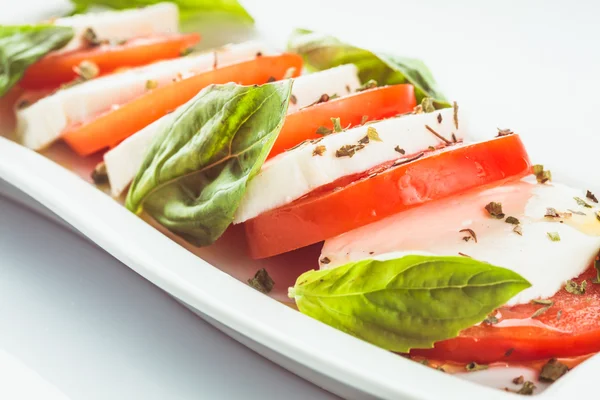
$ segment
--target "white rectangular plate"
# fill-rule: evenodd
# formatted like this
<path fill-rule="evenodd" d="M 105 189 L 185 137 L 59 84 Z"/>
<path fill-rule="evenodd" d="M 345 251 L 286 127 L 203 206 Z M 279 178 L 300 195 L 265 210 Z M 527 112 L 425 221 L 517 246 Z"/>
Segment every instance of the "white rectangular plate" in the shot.
<path fill-rule="evenodd" d="M 233 337 L 283 366 L 345 398 L 434 399 L 457 397 L 468 398 L 507 399 L 514 395 L 493 388 L 511 387 L 510 380 L 523 372 L 509 368 L 461 375 L 463 379 L 438 372 L 358 340 L 302 315 L 293 309 L 255 291 L 242 282 L 259 268 L 266 267 L 277 283 L 274 297 L 284 301 L 287 287 L 301 271 L 315 268 L 319 249 L 315 246 L 293 254 L 258 262 L 247 259 L 240 229 L 233 229 L 213 247 L 196 249 L 178 243 L 126 210 L 116 201 L 89 183 L 89 174 L 97 159 L 82 160 L 75 157 L 62 145 L 56 145 L 42 155 L 28 150 L 5 138 L 0 138 L 0 177 L 25 192 L 132 269 L 172 295 Z M 372 0 L 366 10 L 359 2 L 329 2 L 307 1 L 290 13 L 291 4 L 245 1 L 257 19 L 260 35 L 281 42 L 290 27 L 303 26 L 330 31 L 364 45 L 422 58 L 430 65 L 445 91 L 461 101 L 461 106 L 471 118 L 472 128 L 489 138 L 498 126 L 522 132 L 534 160 L 551 166 L 554 176 L 582 186 L 593 181 L 589 172 L 598 170 L 597 151 L 600 140 L 590 137 L 588 129 L 597 126 L 594 93 L 600 93 L 600 81 L 585 78 L 597 76 L 598 55 L 586 51 L 596 47 L 591 38 L 599 36 L 600 28 L 589 19 L 598 13 L 598 7 L 572 9 L 544 2 L 543 12 L 533 3 L 509 2 L 502 6 L 469 2 L 470 8 L 460 9 L 442 0 L 398 5 L 390 2 Z M 570 395 L 575 387 L 580 394 L 595 390 L 595 376 L 600 367 L 600 357 L 593 357 L 539 395 L 544 399 L 558 399 Z M 9 131 L 12 122 L 7 109 L 0 113 L 0 130 Z M 568 22 L 560 17 L 567 12 L 571 13 Z M 600 189 L 595 183 L 586 188 Z M 554 26 L 563 26 L 559 33 Z"/>

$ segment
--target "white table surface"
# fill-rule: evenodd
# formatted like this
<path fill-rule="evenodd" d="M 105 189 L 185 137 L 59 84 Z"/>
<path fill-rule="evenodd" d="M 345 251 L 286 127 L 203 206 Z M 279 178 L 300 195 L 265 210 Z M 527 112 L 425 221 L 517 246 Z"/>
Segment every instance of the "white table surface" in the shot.
<path fill-rule="evenodd" d="M 336 397 L 297 377 L 251 351 L 214 328 L 102 250 L 77 234 L 0 195 L 0 399 L 92 400 L 119 399 L 175 400 L 200 399 L 332 399 Z"/>

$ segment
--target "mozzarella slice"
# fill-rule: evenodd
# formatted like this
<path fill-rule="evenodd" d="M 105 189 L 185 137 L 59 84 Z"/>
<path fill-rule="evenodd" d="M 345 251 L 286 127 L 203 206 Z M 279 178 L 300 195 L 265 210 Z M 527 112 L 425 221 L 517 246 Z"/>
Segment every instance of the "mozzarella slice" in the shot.
<path fill-rule="evenodd" d="M 211 70 L 217 60 L 220 67 L 254 58 L 258 52 L 266 53 L 267 47 L 257 42 L 248 42 L 243 44 L 230 45 L 213 52 L 164 61 L 95 79 L 58 91 L 53 94 L 43 98 L 26 108 L 17 110 L 17 133 L 22 144 L 35 150 L 44 148 L 60 137 L 63 130 L 70 124 L 84 121 L 111 108 L 127 102 L 147 92 L 146 83 L 150 80 L 156 81 L 160 87 L 181 76 Z"/>
<path fill-rule="evenodd" d="M 356 91 L 360 86 L 357 67 L 353 64 L 347 64 L 316 73 L 305 75 L 296 79 L 293 88 L 294 101 L 290 102 L 288 113 L 291 113 L 317 102 L 324 93 L 330 97 L 338 96 L 342 97 Z"/>
<path fill-rule="evenodd" d="M 74 37 L 60 52 L 73 50 L 82 47 L 84 33 L 89 27 L 95 32 L 99 39 L 114 40 L 123 40 L 155 34 L 178 33 L 179 10 L 175 4 L 166 2 L 138 9 L 133 9 L 121 11 L 109 11 L 77 15 L 54 20 L 55 25 L 72 27 L 76 33 Z"/>
<path fill-rule="evenodd" d="M 332 268 L 353 261 L 370 258 L 390 259 L 410 253 L 427 253 L 441 255 L 457 255 L 461 253 L 486 262 L 513 270 L 528 280 L 533 285 L 516 296 L 507 304 L 512 305 L 552 296 L 569 280 L 579 275 L 587 269 L 600 248 L 600 225 L 595 216 L 596 208 L 585 208 L 578 205 L 574 197 L 585 198 L 585 193 L 559 184 L 543 185 L 521 181 L 485 190 L 473 191 L 446 199 L 432 202 L 395 215 L 343 234 L 325 242 L 320 259 L 326 257 L 331 261 L 320 268 Z M 483 207 L 491 201 L 501 202 L 504 214 L 520 219 L 522 236 L 513 231 L 515 225 L 491 217 Z M 587 214 L 554 219 L 544 217 L 547 207 L 552 207 L 561 212 L 572 210 Z M 478 239 L 463 240 L 471 235 L 461 229 L 473 229 Z M 551 241 L 547 232 L 557 232 L 561 241 Z"/>
<path fill-rule="evenodd" d="M 166 126 L 172 122 L 172 114 L 169 114 L 164 117 L 154 122 L 132 136 L 123 141 L 120 145 L 105 153 L 104 158 L 112 195 L 117 197 L 124 191 L 134 178 L 143 162 L 145 154 L 155 137 L 162 127 Z"/>
<path fill-rule="evenodd" d="M 425 150 L 430 146 L 437 146 L 444 142 L 426 128 L 431 128 L 444 137 L 449 138 L 454 134 L 457 139 L 463 139 L 465 130 L 462 120 L 457 130 L 454 122 L 452 109 L 446 109 L 432 113 L 426 113 L 393 118 L 362 126 L 340 133 L 326 136 L 316 144 L 306 144 L 279 155 L 266 162 L 259 173 L 249 184 L 233 223 L 240 223 L 299 198 L 315 189 L 348 175 L 362 172 L 388 161 L 395 160 L 403 157 L 394 149 L 398 146 L 404 150 L 407 156 Z M 356 144 L 367 135 L 367 129 L 375 129 L 382 141 L 372 140 L 351 157 L 336 157 L 336 151 L 344 146 Z M 313 156 L 313 150 L 318 145 L 326 148 L 322 156 Z"/>
<path fill-rule="evenodd" d="M 122 193 L 133 179 L 142 164 L 146 151 L 162 125 L 159 121 L 164 120 L 169 124 L 171 116 L 167 115 L 124 141 L 113 149 L 107 152 L 104 157 L 110 183 L 112 195 L 116 197 Z M 349 64 L 312 74 L 299 77 L 295 80 L 292 91 L 296 99 L 295 108 L 290 103 L 288 114 L 299 107 L 304 107 L 311 104 L 324 93 L 334 94 L 342 89 L 345 95 L 347 85 L 353 91 L 360 86 L 357 75 L 357 70 L 354 65 Z"/>

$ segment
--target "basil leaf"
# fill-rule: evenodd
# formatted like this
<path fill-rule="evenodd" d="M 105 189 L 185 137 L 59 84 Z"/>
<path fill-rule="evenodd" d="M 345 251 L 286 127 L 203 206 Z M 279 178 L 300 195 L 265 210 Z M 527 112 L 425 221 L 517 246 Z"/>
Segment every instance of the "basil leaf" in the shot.
<path fill-rule="evenodd" d="M 469 258 L 461 257 L 410 255 L 387 261 L 365 260 L 352 263 L 329 270 L 309 271 L 301 275 L 289 293 L 301 312 L 345 332 L 391 351 L 406 352 L 415 348 L 431 348 L 434 342 L 454 337 L 462 330 L 484 320 L 491 311 L 504 304 L 519 292 L 531 286 L 524 278 L 512 271 Z"/>
<path fill-rule="evenodd" d="M 259 171 L 280 131 L 286 114 L 291 93 L 292 81 L 287 80 L 259 86 L 239 86 L 235 84 L 214 85 L 202 91 L 173 114 L 173 124 L 167 126 L 158 134 L 129 190 L 126 202 L 127 209 L 138 213 L 144 210 L 165 227 L 194 244 L 203 246 L 213 243 L 231 223 L 250 179 Z"/>
<path fill-rule="evenodd" d="M 74 37 L 73 28 L 57 26 L 45 25 L 0 26 L 0 97 L 4 95 L 13 86 L 20 80 L 28 67 L 50 52 L 62 48 Z"/>
<path fill-rule="evenodd" d="M 360 80 L 364 83 L 374 79 L 379 85 L 388 85 L 406 83 L 411 83 L 415 88 L 415 92 L 419 105 L 424 97 L 431 97 L 434 101 L 436 108 L 444 108 L 452 106 L 441 93 L 431 73 L 425 64 L 420 60 L 383 53 L 374 52 L 347 44 L 333 37 L 304 29 L 296 29 L 292 34 L 288 42 L 288 49 L 303 56 L 308 69 L 318 71 L 349 63 L 355 64 L 358 68 Z"/>
<path fill-rule="evenodd" d="M 171 2 L 177 5 L 179 9 L 181 19 L 187 19 L 201 13 L 210 13 L 214 12 L 230 14 L 248 22 L 255 22 L 252 17 L 237 0 L 171 0 Z M 105 6 L 116 9 L 124 9 L 142 7 L 165 2 L 165 0 L 71 0 L 75 7 L 74 13 L 81 13 L 86 11 L 90 6 L 95 5 Z"/>

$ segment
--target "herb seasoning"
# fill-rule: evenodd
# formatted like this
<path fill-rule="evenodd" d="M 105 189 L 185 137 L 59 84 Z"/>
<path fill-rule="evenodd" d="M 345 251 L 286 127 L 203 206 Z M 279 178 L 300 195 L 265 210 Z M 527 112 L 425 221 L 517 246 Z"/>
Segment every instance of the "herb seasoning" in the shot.
<path fill-rule="evenodd" d="M 519 225 L 520 223 L 520 221 L 516 218 L 512 216 L 508 216 L 505 221 L 507 223 L 515 225 Z"/>
<path fill-rule="evenodd" d="M 597 274 L 596 278 L 593 281 L 592 279 L 592 283 L 596 284 L 600 284 L 600 251 L 599 251 L 596 256 L 594 260 L 594 266 L 596 270 Z"/>
<path fill-rule="evenodd" d="M 330 134 L 333 133 L 333 130 L 323 126 L 319 126 L 321 127 L 317 128 L 316 133 L 317 134 L 325 136 Z"/>
<path fill-rule="evenodd" d="M 581 295 L 585 294 L 587 285 L 587 283 L 585 279 L 580 285 L 575 282 L 576 281 L 568 280 L 566 283 L 564 288 L 568 293 L 576 295 Z"/>
<path fill-rule="evenodd" d="M 534 390 L 536 387 L 533 382 L 529 381 L 526 381 L 521 388 L 516 392 L 517 394 L 528 395 L 532 395 Z"/>
<path fill-rule="evenodd" d="M 438 133 L 428 125 L 425 125 L 425 128 L 433 134 L 438 138 L 443 141 L 446 145 L 450 145 L 453 143 Z"/>
<path fill-rule="evenodd" d="M 308 106 L 306 107 L 309 107 L 318 104 L 322 103 L 327 102 L 330 100 L 330 96 L 327 94 L 322 94 L 316 101 Z"/>
<path fill-rule="evenodd" d="M 566 365 L 561 363 L 554 358 L 552 358 L 543 366 L 539 377 L 540 381 L 553 382 L 557 380 L 564 375 L 570 370 Z"/>
<path fill-rule="evenodd" d="M 591 191 L 587 190 L 586 193 L 586 198 L 587 198 L 595 203 L 598 203 L 598 199 L 596 197 Z"/>
<path fill-rule="evenodd" d="M 367 90 L 372 89 L 378 86 L 378 82 L 372 79 L 371 79 L 356 89 L 356 92 L 361 92 Z"/>
<path fill-rule="evenodd" d="M 453 116 L 455 127 L 458 131 L 459 128 L 458 113 L 458 105 L 456 101 L 454 101 L 453 104 Z"/>
<path fill-rule="evenodd" d="M 336 118 L 331 118 L 331 119 L 333 126 L 333 131 L 337 133 L 344 131 L 341 125 L 341 122 L 339 117 Z"/>
<path fill-rule="evenodd" d="M 74 67 L 75 72 L 81 79 L 85 80 L 89 80 L 94 78 L 98 76 L 100 71 L 98 65 L 92 62 L 87 60 L 83 60 L 78 66 Z"/>
<path fill-rule="evenodd" d="M 92 172 L 91 177 L 91 178 L 94 183 L 94 184 L 99 185 L 108 183 L 108 177 L 107 172 L 106 165 L 104 162 L 100 162 L 95 168 Z"/>
<path fill-rule="evenodd" d="M 535 311 L 530 318 L 536 318 L 540 316 L 550 309 L 553 306 L 554 302 L 550 300 L 544 299 L 537 299 L 532 301 L 533 303 L 538 304 L 544 305 L 544 307 L 542 307 Z"/>
<path fill-rule="evenodd" d="M 560 236 L 558 232 L 547 232 L 547 235 L 550 240 L 554 242 L 558 242 L 561 240 Z"/>
<path fill-rule="evenodd" d="M 290 103 L 294 105 L 298 104 L 297 103 L 297 97 L 293 94 L 291 94 L 290 99 Z"/>
<path fill-rule="evenodd" d="M 397 152 L 403 155 L 406 153 L 404 149 L 403 149 L 398 146 L 397 146 L 393 149 Z"/>
<path fill-rule="evenodd" d="M 593 207 L 579 197 L 574 197 L 574 199 L 580 207 L 581 206 L 587 208 L 591 208 Z"/>
<path fill-rule="evenodd" d="M 367 130 L 367 136 L 369 140 L 382 142 L 382 140 L 379 135 L 377 131 L 374 127 L 370 126 L 369 126 Z"/>
<path fill-rule="evenodd" d="M 317 145 L 313 150 L 312 156 L 322 156 L 326 150 L 326 146 L 322 145 Z"/>
<path fill-rule="evenodd" d="M 485 208 L 492 217 L 498 219 L 502 219 L 506 216 L 505 215 L 502 211 L 502 204 L 499 202 L 489 202 L 485 207 Z"/>
<path fill-rule="evenodd" d="M 327 257 L 323 257 L 320 261 L 320 263 L 324 264 L 328 264 L 332 261 Z"/>
<path fill-rule="evenodd" d="M 365 147 L 365 145 L 363 144 L 356 144 L 354 145 L 345 145 L 338 149 L 335 154 L 337 158 L 343 157 L 347 157 L 352 158 L 356 152 L 357 152 Z"/>
<path fill-rule="evenodd" d="M 522 227 L 519 223 L 519 225 L 515 225 L 513 229 L 513 232 L 518 234 L 518 235 L 522 236 L 523 232 L 522 234 Z"/>
<path fill-rule="evenodd" d="M 438 123 L 440 123 L 441 124 L 443 120 L 441 113 L 438 113 L 437 119 Z"/>
<path fill-rule="evenodd" d="M 253 278 L 249 279 L 247 281 L 250 286 L 259 291 L 266 294 L 270 292 L 273 288 L 275 283 L 269 275 L 267 271 L 264 268 L 257 271 Z"/>
<path fill-rule="evenodd" d="M 109 43 L 105 40 L 100 40 L 97 35 L 95 31 L 91 28 L 89 27 L 85 29 L 85 30 L 82 38 L 86 47 L 97 47 L 103 44 Z"/>
<path fill-rule="evenodd" d="M 180 57 L 185 57 L 192 53 L 193 51 L 193 49 L 191 48 L 186 48 L 180 51 Z"/>
<path fill-rule="evenodd" d="M 497 136 L 495 137 L 501 137 L 511 135 L 515 133 L 512 130 L 508 129 L 503 129 L 497 128 L 498 132 Z"/>
<path fill-rule="evenodd" d="M 518 377 L 517 377 L 512 380 L 513 384 L 520 385 L 524 383 L 524 376 L 522 375 Z"/>
<path fill-rule="evenodd" d="M 475 362 L 471 362 L 465 366 L 465 369 L 470 372 L 475 371 L 485 370 L 489 368 L 489 366 L 484 364 L 478 364 Z"/>
<path fill-rule="evenodd" d="M 466 232 L 470 235 L 468 236 L 463 237 L 463 240 L 467 241 L 471 238 L 473 239 L 476 244 L 477 242 L 477 237 L 475 233 L 472 229 L 468 228 L 467 228 L 459 230 L 460 233 Z"/>
<path fill-rule="evenodd" d="M 430 97 L 425 97 L 421 102 L 421 106 L 424 113 L 428 113 L 435 112 L 435 108 L 433 104 L 433 99 Z"/>
<path fill-rule="evenodd" d="M 544 169 L 543 165 L 537 164 L 532 167 L 533 174 L 537 177 L 536 178 L 537 182 L 543 184 L 547 182 L 552 180 L 551 172 L 548 170 L 544 170 Z"/>
<path fill-rule="evenodd" d="M 158 86 L 158 81 L 154 80 L 147 80 L 145 86 L 147 90 L 151 90 L 157 88 Z"/>

